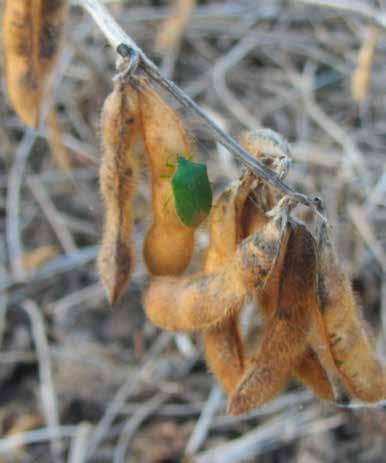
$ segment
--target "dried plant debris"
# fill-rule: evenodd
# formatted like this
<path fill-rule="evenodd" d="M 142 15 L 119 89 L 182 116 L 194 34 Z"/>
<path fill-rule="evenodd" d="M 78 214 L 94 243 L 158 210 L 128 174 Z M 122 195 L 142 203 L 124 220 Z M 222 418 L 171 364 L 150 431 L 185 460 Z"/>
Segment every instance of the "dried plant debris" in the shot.
<path fill-rule="evenodd" d="M 377 28 L 371 27 L 365 40 L 358 54 L 358 60 L 356 69 L 352 77 L 352 93 L 353 97 L 358 103 L 362 103 L 366 98 L 369 92 L 372 68 L 375 54 L 375 49 L 379 40 L 380 32 Z"/>
<path fill-rule="evenodd" d="M 156 45 L 160 50 L 165 51 L 178 46 L 185 29 L 189 21 L 196 4 L 196 0 L 174 0 L 173 10 L 171 12 L 170 17 L 163 22 L 156 38 Z"/>

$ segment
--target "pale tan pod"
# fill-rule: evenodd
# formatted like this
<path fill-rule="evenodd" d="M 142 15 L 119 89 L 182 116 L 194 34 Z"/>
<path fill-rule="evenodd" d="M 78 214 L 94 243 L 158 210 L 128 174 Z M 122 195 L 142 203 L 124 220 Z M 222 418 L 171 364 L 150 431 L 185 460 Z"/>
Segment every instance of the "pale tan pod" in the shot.
<path fill-rule="evenodd" d="M 133 231 L 133 196 L 135 192 L 139 171 L 139 166 L 136 149 L 142 138 L 142 129 L 137 91 L 127 83 L 117 81 L 114 90 L 107 98 L 102 111 L 101 130 L 102 134 L 103 156 L 100 171 L 100 188 L 104 204 L 105 218 L 103 237 L 98 262 L 100 277 L 108 292 L 110 303 L 116 302 L 126 289 L 134 266 L 134 255 L 132 239 Z"/>
<path fill-rule="evenodd" d="M 144 296 L 144 307 L 148 317 L 156 325 L 163 329 L 177 331 L 201 331 L 215 327 L 239 313 L 245 297 L 259 287 L 263 288 L 275 263 L 286 228 L 280 218 L 272 220 L 257 234 L 251 236 L 241 242 L 232 258 L 219 270 L 215 272 L 201 272 L 183 277 L 173 276 L 156 277 L 152 282 Z"/>
<path fill-rule="evenodd" d="M 210 240 L 203 267 L 205 272 L 214 272 L 222 269 L 234 255 L 241 238 L 240 216 L 253 181 L 253 176 L 246 176 L 243 180 L 236 182 L 223 192 L 216 201 L 212 209 L 209 228 Z M 238 314 L 236 316 L 225 320 L 217 326 L 210 328 L 203 333 L 206 363 L 226 392 L 230 393 L 236 385 L 244 367 L 244 348 L 239 327 Z"/>
<path fill-rule="evenodd" d="M 341 380 L 353 397 L 364 402 L 379 402 L 386 399 L 386 369 L 377 356 L 372 346 L 363 322 L 360 317 L 358 308 L 349 278 L 342 269 L 335 251 L 330 234 L 326 224 L 322 224 L 319 240 L 319 291 L 320 305 L 330 344 L 330 348 Z"/>
<path fill-rule="evenodd" d="M 210 241 L 204 265 L 204 271 L 215 271 L 222 268 L 230 258 L 234 255 L 238 245 L 242 239 L 257 232 L 270 220 L 264 213 L 274 207 L 275 201 L 274 195 L 270 188 L 257 179 L 251 172 L 246 171 L 239 181 L 223 192 L 214 206 L 210 217 Z M 223 321 L 219 326 L 206 330 L 203 335 L 206 362 L 226 392 L 231 393 L 239 381 L 244 368 L 244 346 L 239 328 L 238 315 Z M 243 133 L 240 142 L 241 146 L 258 159 L 263 159 L 269 167 L 277 169 L 289 158 L 289 149 L 283 138 L 268 128 Z"/>
<path fill-rule="evenodd" d="M 150 272 L 155 275 L 177 275 L 182 273 L 188 265 L 192 256 L 194 244 L 194 230 L 184 225 L 178 217 L 175 207 L 170 178 L 174 171 L 174 167 L 168 167 L 168 164 L 176 164 L 178 154 L 187 157 L 192 156 L 193 150 L 192 141 L 179 116 L 169 105 L 146 81 L 142 80 L 138 88 L 144 137 L 144 142 L 151 172 L 153 221 L 146 235 L 144 246 L 144 258 Z"/>
<path fill-rule="evenodd" d="M 67 0 L 5 0 L 3 19 L 3 44 L 5 59 L 5 72 L 9 98 L 15 110 L 24 123 L 32 127 L 37 127 L 39 123 L 42 98 L 48 90 L 49 86 L 50 75 L 55 65 L 61 41 L 63 27 L 67 11 Z"/>

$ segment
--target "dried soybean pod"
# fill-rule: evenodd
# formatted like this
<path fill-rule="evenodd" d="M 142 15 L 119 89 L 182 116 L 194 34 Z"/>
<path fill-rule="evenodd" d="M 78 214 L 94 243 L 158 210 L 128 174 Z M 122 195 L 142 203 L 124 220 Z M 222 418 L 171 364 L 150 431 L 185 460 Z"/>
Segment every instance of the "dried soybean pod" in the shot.
<path fill-rule="evenodd" d="M 203 335 L 204 342 L 206 363 L 226 393 L 231 393 L 237 384 L 243 372 L 245 361 L 244 347 L 240 330 L 239 322 L 237 316 L 228 319 L 216 326 L 205 331 Z"/>
<path fill-rule="evenodd" d="M 385 367 L 376 356 L 359 315 L 359 312 L 351 284 L 348 277 L 342 269 L 335 251 L 327 224 L 323 223 L 320 228 L 319 247 L 319 291 L 320 305 L 330 344 L 330 348 L 342 381 L 352 396 L 364 402 L 372 403 L 381 401 L 386 399 L 386 372 Z"/>
<path fill-rule="evenodd" d="M 3 18 L 3 43 L 4 47 L 6 80 L 10 100 L 16 111 L 23 122 L 32 127 L 37 127 L 39 123 L 41 102 L 45 92 L 48 90 L 50 74 L 56 62 L 60 45 L 63 27 L 68 7 L 66 0 L 6 0 Z"/>
<path fill-rule="evenodd" d="M 289 145 L 285 139 L 280 134 L 270 129 L 262 128 L 257 130 L 247 131 L 243 133 L 240 139 L 240 145 L 247 151 L 255 157 L 263 162 L 270 168 L 274 170 L 282 179 L 287 174 L 291 158 Z"/>
<path fill-rule="evenodd" d="M 325 400 L 334 401 L 334 391 L 330 383 L 330 379 L 325 370 L 320 362 L 318 357 L 314 350 L 309 347 L 308 348 L 301 361 L 295 370 L 295 376 L 321 398 Z"/>
<path fill-rule="evenodd" d="M 217 326 L 225 320 L 237 314 L 241 307 L 247 294 L 251 294 L 256 288 L 263 288 L 278 255 L 281 239 L 286 228 L 282 216 L 271 220 L 259 233 L 248 238 L 239 245 L 236 253 L 223 269 L 217 272 L 201 272 L 185 277 L 175 277 L 169 276 L 155 278 L 144 296 L 144 305 L 147 316 L 156 325 L 166 330 L 183 331 L 201 331 Z"/>
<path fill-rule="evenodd" d="M 100 188 L 105 208 L 105 220 L 103 238 L 98 260 L 99 271 L 102 281 L 108 292 L 110 302 L 115 303 L 127 287 L 133 267 L 134 260 L 132 239 L 133 227 L 133 196 L 136 186 L 138 174 L 138 160 L 136 156 L 136 148 L 142 136 L 142 130 L 139 105 L 137 92 L 127 83 L 117 81 L 114 90 L 107 98 L 102 111 L 101 125 L 103 148 L 103 157 L 100 172 Z"/>
<path fill-rule="evenodd" d="M 234 259 L 228 263 L 225 269 L 219 272 L 206 273 L 202 272 L 184 277 L 163 276 L 154 278 L 144 297 L 144 308 L 149 319 L 157 326 L 163 329 L 174 331 L 202 331 L 215 326 L 235 314 L 241 307 L 247 292 L 245 285 L 241 277 L 238 260 Z"/>
<path fill-rule="evenodd" d="M 273 194 L 264 184 L 255 179 L 253 175 L 247 171 L 226 198 L 227 191 L 223 193 L 224 198 L 219 198 L 212 212 L 210 230 L 210 242 L 205 264 L 205 269 L 220 268 L 235 251 L 238 243 L 244 238 L 257 231 L 270 220 L 264 213 L 273 208 L 274 204 Z M 241 336 L 238 319 L 238 315 L 224 321 L 217 327 L 205 331 L 203 338 L 204 342 L 206 362 L 227 393 L 231 393 L 238 383 L 245 366 L 244 355 L 244 347 Z M 243 135 L 241 142 L 241 146 L 259 159 L 263 153 L 259 149 L 260 137 L 250 141 L 250 132 Z"/>
<path fill-rule="evenodd" d="M 235 415 L 247 412 L 253 408 L 261 405 L 270 400 L 286 386 L 291 376 L 293 367 L 303 356 L 307 347 L 307 334 L 311 326 L 312 320 L 308 306 L 316 291 L 316 258 L 313 248 L 304 246 L 304 235 L 300 227 L 296 227 L 291 230 L 286 249 L 280 284 L 277 308 L 275 312 L 266 323 L 265 329 L 256 354 L 250 361 L 236 390 L 229 399 L 228 412 Z"/>
<path fill-rule="evenodd" d="M 217 200 L 212 210 L 209 229 L 210 240 L 204 264 L 204 271 L 208 272 L 219 271 L 234 255 L 241 239 L 240 218 L 247 197 L 253 182 L 253 175 L 244 175 L 240 181 L 236 182 L 223 192 Z M 203 337 L 206 361 L 211 370 L 226 392 L 230 393 L 238 382 L 244 367 L 244 349 L 239 326 L 238 315 L 225 320 L 218 325 L 205 331 Z"/>
<path fill-rule="evenodd" d="M 330 401 L 334 399 L 334 394 L 328 377 L 315 352 L 309 346 L 300 363 L 295 370 L 296 376 L 309 387 L 319 396 Z M 271 273 L 263 290 L 255 292 L 256 302 L 262 311 L 266 319 L 273 317 L 278 306 L 279 302 L 279 295 L 284 263 L 283 254 L 281 251 L 281 255 Z M 283 250 L 286 246 L 286 242 L 282 242 Z M 313 301 L 314 306 L 317 302 L 314 296 Z M 307 233 L 306 229 L 302 230 Z"/>
<path fill-rule="evenodd" d="M 189 264 L 193 252 L 194 240 L 194 230 L 183 224 L 177 214 L 172 193 L 172 188 L 170 178 L 164 178 L 173 173 L 169 167 L 170 161 L 176 160 L 178 155 L 191 156 L 193 148 L 190 138 L 178 115 L 145 80 L 141 80 L 139 87 L 139 96 L 144 135 L 144 141 L 151 172 L 153 221 L 146 235 L 144 246 L 144 257 L 149 271 L 155 275 L 177 275 L 183 272 Z"/>
<path fill-rule="evenodd" d="M 286 141 L 277 133 L 269 129 L 261 129 L 253 131 L 245 132 L 242 136 L 240 142 L 244 148 L 256 157 L 263 160 L 268 167 L 272 168 L 281 176 L 285 176 L 289 167 L 290 157 L 290 150 Z M 252 192 L 244 208 L 242 220 L 245 234 L 249 235 L 257 231 L 268 221 L 268 217 L 263 213 L 274 207 L 275 195 L 271 188 L 261 183 L 257 189 Z M 304 356 L 301 363 L 296 369 L 296 376 L 322 398 L 329 400 L 334 400 L 334 394 L 327 374 L 315 352 L 309 347 Z M 277 308 L 280 280 L 281 282 L 282 266 L 279 259 L 263 290 L 255 294 L 257 303 L 266 318 L 271 318 Z"/>
<path fill-rule="evenodd" d="M 282 178 L 287 174 L 290 162 L 290 149 L 285 139 L 278 133 L 270 129 L 263 128 L 257 130 L 247 131 L 243 133 L 240 139 L 240 145 L 257 159 L 263 162 L 268 167 L 273 170 Z M 267 185 L 263 182 L 259 181 L 258 186 L 252 191 L 245 204 L 241 220 L 242 224 L 244 237 L 254 233 L 267 223 L 269 219 L 266 215 L 266 212 L 274 208 L 276 200 L 274 191 Z"/>

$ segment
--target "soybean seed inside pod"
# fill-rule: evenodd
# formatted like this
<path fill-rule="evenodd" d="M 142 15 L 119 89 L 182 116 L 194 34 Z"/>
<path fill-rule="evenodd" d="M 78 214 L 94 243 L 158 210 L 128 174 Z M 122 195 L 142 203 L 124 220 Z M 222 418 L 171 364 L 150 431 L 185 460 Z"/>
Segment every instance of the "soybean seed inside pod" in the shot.
<path fill-rule="evenodd" d="M 139 93 L 145 148 L 148 156 L 151 174 L 153 221 L 146 235 L 144 246 L 144 258 L 150 272 L 155 275 L 177 275 L 183 272 L 189 264 L 193 252 L 194 240 L 194 229 L 185 225 L 177 214 L 170 177 L 173 175 L 175 167 L 170 167 L 171 163 L 175 162 L 182 153 L 188 159 L 192 154 L 193 148 L 191 140 L 178 115 L 145 80 L 140 80 Z"/>

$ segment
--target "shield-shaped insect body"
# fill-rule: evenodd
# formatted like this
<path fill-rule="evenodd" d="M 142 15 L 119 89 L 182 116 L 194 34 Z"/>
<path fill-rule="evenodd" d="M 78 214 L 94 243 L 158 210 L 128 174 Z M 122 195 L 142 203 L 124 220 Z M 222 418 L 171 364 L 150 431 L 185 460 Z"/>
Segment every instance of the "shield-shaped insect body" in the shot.
<path fill-rule="evenodd" d="M 212 191 L 207 172 L 207 168 L 205 164 L 197 163 L 191 161 L 179 155 L 177 159 L 178 164 L 175 172 L 172 178 L 172 188 L 175 201 L 176 210 L 179 217 L 184 224 L 189 227 L 195 228 L 206 218 L 210 211 L 212 204 Z"/>

